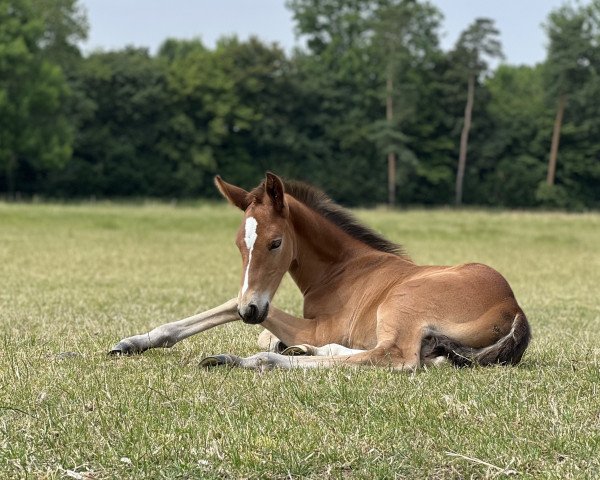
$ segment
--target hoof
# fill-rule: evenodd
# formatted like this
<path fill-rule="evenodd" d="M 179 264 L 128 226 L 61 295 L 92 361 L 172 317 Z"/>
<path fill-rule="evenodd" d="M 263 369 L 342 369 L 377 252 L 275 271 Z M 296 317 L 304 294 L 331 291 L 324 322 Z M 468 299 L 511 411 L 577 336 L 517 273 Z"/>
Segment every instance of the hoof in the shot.
<path fill-rule="evenodd" d="M 206 357 L 200 361 L 199 366 L 201 367 L 208 368 L 225 365 L 235 365 L 236 363 L 235 357 L 230 355 L 222 354 L 220 355 L 215 355 Z"/>
<path fill-rule="evenodd" d="M 291 356 L 303 356 L 310 355 L 312 354 L 310 349 L 309 346 L 305 345 L 296 345 L 294 346 L 288 347 L 281 352 L 282 355 Z"/>
<path fill-rule="evenodd" d="M 127 355 L 132 355 L 142 353 L 142 351 L 134 346 L 132 343 L 123 340 L 118 343 L 112 347 L 112 348 L 108 353 L 108 355 L 116 356 Z"/>
<path fill-rule="evenodd" d="M 283 354 L 283 352 L 289 347 L 279 340 L 272 346 L 272 348 L 268 351 L 275 353 Z"/>

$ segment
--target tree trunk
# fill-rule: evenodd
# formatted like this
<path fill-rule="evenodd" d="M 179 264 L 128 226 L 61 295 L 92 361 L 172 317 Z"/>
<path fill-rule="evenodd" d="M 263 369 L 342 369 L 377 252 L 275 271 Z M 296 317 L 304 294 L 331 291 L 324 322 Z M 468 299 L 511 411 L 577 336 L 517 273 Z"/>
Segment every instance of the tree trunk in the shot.
<path fill-rule="evenodd" d="M 10 200 L 14 200 L 15 196 L 15 181 L 16 157 L 12 154 L 7 160 L 5 168 L 6 181 L 7 193 L 7 198 Z"/>
<path fill-rule="evenodd" d="M 468 83 L 467 102 L 465 108 L 463 128 L 461 134 L 459 159 L 456 179 L 455 202 L 456 205 L 462 205 L 464 175 L 465 171 L 469 133 L 471 125 L 471 121 L 474 98 L 475 78 L 475 74 L 470 74 L 468 78 Z"/>
<path fill-rule="evenodd" d="M 547 177 L 547 184 L 551 186 L 555 184 L 555 176 L 560 136 L 564 112 L 566 105 L 567 98 L 566 94 L 560 94 L 557 112 L 554 124 L 550 155 L 549 159 Z"/>
<path fill-rule="evenodd" d="M 389 206 L 394 206 L 396 197 L 396 154 L 392 151 L 390 151 L 387 156 L 388 170 L 388 202 Z M 386 118 L 388 123 L 388 127 L 392 129 L 393 115 L 393 98 L 392 100 L 393 86 L 392 76 L 389 72 L 386 84 Z"/>

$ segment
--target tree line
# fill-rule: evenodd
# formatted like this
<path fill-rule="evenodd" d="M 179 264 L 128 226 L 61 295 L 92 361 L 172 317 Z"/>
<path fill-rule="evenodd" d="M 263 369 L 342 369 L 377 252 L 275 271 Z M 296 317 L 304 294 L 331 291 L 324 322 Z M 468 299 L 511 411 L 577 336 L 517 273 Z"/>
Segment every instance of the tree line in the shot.
<path fill-rule="evenodd" d="M 498 31 L 491 19 L 479 18 L 466 28 L 450 51 L 443 51 L 438 43 L 443 15 L 430 2 L 411 0 L 288 0 L 302 46 L 291 53 L 257 38 L 224 37 L 211 49 L 200 40 L 166 39 L 156 54 L 137 47 L 82 55 L 79 46 L 88 31 L 87 19 L 77 0 L 0 0 L 0 193 L 7 197 L 81 198 L 136 197 L 192 198 L 216 196 L 211 180 L 217 172 L 229 181 L 251 188 L 267 170 L 321 186 L 337 200 L 348 205 L 396 204 L 464 204 L 510 207 L 599 208 L 600 199 L 600 0 L 585 5 L 568 3 L 551 12 L 544 26 L 547 36 L 547 59 L 535 66 L 505 65 Z"/>

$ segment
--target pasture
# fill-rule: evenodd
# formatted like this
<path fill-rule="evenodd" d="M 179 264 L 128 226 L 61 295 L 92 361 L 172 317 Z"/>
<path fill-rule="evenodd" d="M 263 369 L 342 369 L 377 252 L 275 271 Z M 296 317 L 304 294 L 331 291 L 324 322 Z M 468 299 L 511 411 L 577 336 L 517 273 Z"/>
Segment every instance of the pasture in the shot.
<path fill-rule="evenodd" d="M 0 204 L 0 478 L 347 478 L 493 478 L 516 474 L 520 478 L 598 478 L 600 470 L 600 214 L 582 214 L 433 210 L 357 210 L 358 218 L 405 247 L 418 263 L 444 264 L 480 261 L 504 273 L 532 324 L 534 338 L 520 366 L 460 369 L 445 366 L 409 374 L 371 368 L 257 372 L 231 368 L 201 369 L 197 365 L 204 355 L 219 353 L 249 355 L 257 351 L 256 338 L 261 329 L 237 322 L 200 334 L 168 350 L 154 350 L 135 357 L 108 358 L 106 351 L 119 339 L 217 305 L 238 294 L 242 265 L 233 239 L 242 215 L 223 203 L 176 207 L 162 204 L 126 205 L 44 205 Z M 273 303 L 292 313 L 301 315 L 301 296 L 287 277 Z"/>

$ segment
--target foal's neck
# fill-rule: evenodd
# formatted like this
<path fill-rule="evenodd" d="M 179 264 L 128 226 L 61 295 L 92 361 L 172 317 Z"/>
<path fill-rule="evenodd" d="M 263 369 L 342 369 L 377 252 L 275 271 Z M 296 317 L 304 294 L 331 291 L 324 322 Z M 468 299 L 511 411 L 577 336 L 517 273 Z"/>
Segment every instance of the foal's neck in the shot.
<path fill-rule="evenodd" d="M 308 291 L 326 283 L 332 278 L 343 273 L 344 266 L 348 261 L 373 252 L 372 248 L 355 239 L 311 209 L 293 198 L 289 198 L 290 220 L 296 239 L 296 255 L 289 271 L 293 279 L 304 294 Z"/>

